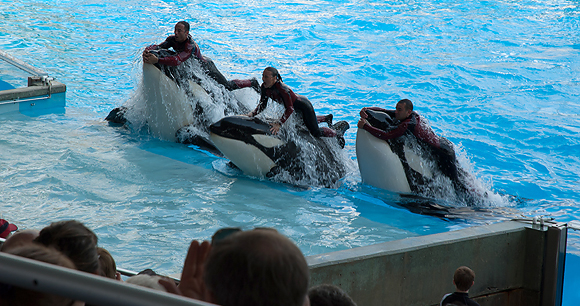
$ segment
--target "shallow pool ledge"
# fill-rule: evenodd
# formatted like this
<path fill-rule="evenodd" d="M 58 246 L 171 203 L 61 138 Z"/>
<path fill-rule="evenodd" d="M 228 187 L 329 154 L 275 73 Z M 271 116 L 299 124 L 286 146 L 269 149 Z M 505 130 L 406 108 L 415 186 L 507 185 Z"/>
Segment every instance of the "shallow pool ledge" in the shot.
<path fill-rule="evenodd" d="M 0 91 L 0 113 L 19 112 L 28 115 L 42 114 L 47 110 L 64 109 L 66 102 L 66 85 L 51 78 L 41 77 L 28 77 L 28 87 L 19 88 L 4 90 Z"/>
<path fill-rule="evenodd" d="M 454 271 L 460 266 L 469 266 L 476 274 L 475 283 L 468 294 L 482 306 L 501 305 L 512 306 L 561 305 L 564 265 L 566 250 L 567 225 L 563 223 L 549 222 L 538 224 L 523 220 L 506 222 L 432 235 L 410 238 L 346 250 L 306 257 L 311 273 L 311 286 L 325 283 L 337 285 L 347 292 L 360 306 L 382 305 L 438 305 L 443 295 L 455 290 L 452 280 Z"/>

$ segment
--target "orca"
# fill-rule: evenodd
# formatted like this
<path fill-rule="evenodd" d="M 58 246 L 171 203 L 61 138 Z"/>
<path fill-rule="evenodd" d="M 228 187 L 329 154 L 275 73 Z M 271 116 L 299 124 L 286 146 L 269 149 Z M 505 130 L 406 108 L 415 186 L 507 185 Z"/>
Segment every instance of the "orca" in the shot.
<path fill-rule="evenodd" d="M 359 128 L 356 137 L 356 154 L 362 181 L 365 184 L 378 188 L 402 194 L 415 194 L 428 197 L 444 196 L 451 189 L 458 196 L 465 200 L 469 200 L 468 188 L 466 184 L 467 174 L 455 159 L 454 152 L 437 153 L 429 146 L 418 141 L 414 135 L 406 135 L 386 141 L 378 138 L 365 130 Z M 367 110 L 369 124 L 383 130 L 388 130 L 393 124 L 391 117 L 387 114 L 379 111 Z M 449 158 L 448 162 L 454 162 L 458 171 L 457 179 L 444 176 L 440 170 L 442 166 L 442 158 Z M 445 137 L 440 137 L 440 141 L 452 150 L 452 145 Z M 447 179 L 451 180 L 451 185 L 442 183 Z"/>
<path fill-rule="evenodd" d="M 297 134 L 282 136 L 283 132 L 274 136 L 270 131 L 269 123 L 258 118 L 239 115 L 225 117 L 210 126 L 210 139 L 223 155 L 245 174 L 254 177 L 267 178 L 296 185 L 316 185 L 328 187 L 334 186 L 338 180 L 346 175 L 346 167 L 340 151 L 339 144 L 335 138 L 329 138 L 325 139 L 312 136 L 305 127 L 297 126 Z M 349 127 L 346 120 L 333 125 L 341 134 Z"/>
<path fill-rule="evenodd" d="M 256 94 L 252 89 L 246 88 L 230 92 L 217 83 L 207 75 L 198 62 L 191 58 L 179 66 L 173 67 L 159 65 L 143 64 L 143 74 L 141 83 L 135 94 L 122 106 L 113 109 L 104 120 L 112 124 L 128 126 L 136 130 L 145 130 L 153 136 L 164 140 L 196 145 L 212 150 L 216 150 L 209 139 L 209 125 L 228 115 L 248 112 L 250 107 L 246 106 L 256 100 Z"/>

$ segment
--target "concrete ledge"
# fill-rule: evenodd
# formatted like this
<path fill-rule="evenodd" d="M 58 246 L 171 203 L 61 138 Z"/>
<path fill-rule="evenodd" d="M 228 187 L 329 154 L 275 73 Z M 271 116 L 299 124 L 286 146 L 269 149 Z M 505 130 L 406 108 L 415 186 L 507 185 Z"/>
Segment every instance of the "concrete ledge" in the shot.
<path fill-rule="evenodd" d="M 523 223 L 512 221 L 433 235 L 410 238 L 342 251 L 306 257 L 311 271 L 311 286 L 326 283 L 338 285 L 351 295 L 359 306 L 376 305 L 437 305 L 444 294 L 455 291 L 451 279 L 456 268 L 463 265 L 468 266 L 476 272 L 476 281 L 469 294 L 483 305 L 540 305 L 541 290 L 544 285 L 543 268 L 546 244 L 546 230 L 536 230 Z"/>
<path fill-rule="evenodd" d="M 20 88 L 5 90 L 0 92 L 0 102 L 13 101 L 17 100 L 30 98 L 43 96 L 47 96 L 51 94 L 61 93 L 66 91 L 66 87 L 63 83 L 56 81 L 51 81 L 51 86 L 45 85 L 37 85 Z"/>

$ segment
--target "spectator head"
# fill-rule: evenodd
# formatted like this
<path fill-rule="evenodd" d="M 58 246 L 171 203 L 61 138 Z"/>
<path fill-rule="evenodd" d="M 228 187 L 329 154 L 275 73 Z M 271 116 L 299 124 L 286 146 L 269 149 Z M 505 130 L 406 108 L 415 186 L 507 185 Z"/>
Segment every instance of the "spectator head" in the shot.
<path fill-rule="evenodd" d="M 454 275 L 453 282 L 459 291 L 464 291 L 464 292 L 468 291 L 473 284 L 475 278 L 475 274 L 470 268 L 465 266 L 461 266 L 455 271 Z"/>
<path fill-rule="evenodd" d="M 301 306 L 308 301 L 307 294 L 309 275 L 307 263 L 300 249 L 290 240 L 273 229 L 254 229 L 256 230 L 235 233 L 218 241 L 214 241 L 205 265 L 204 280 L 207 288 L 215 303 L 224 306 L 250 305 L 259 306 L 273 305 L 284 306 Z"/>
<path fill-rule="evenodd" d="M 334 285 L 328 284 L 321 284 L 323 285 L 316 286 L 309 289 L 308 294 L 311 306 L 356 306 L 356 304 L 349 295 L 344 292 L 340 287 Z"/>
<path fill-rule="evenodd" d="M 12 232 L 17 230 L 18 229 L 16 225 L 12 224 L 11 224 L 7 221 L 3 219 L 0 219 L 0 238 L 4 238 L 6 239 Z"/>
<path fill-rule="evenodd" d="M 117 275 L 116 264 L 112 256 L 106 249 L 99 247 L 97 247 L 97 252 L 99 261 L 100 271 L 100 275 L 108 278 L 117 279 Z"/>
<path fill-rule="evenodd" d="M 21 230 L 23 231 L 18 231 L 14 233 L 5 241 L 0 250 L 3 252 L 6 252 L 11 249 L 26 245 L 33 242 L 35 238 L 39 235 L 39 230 Z"/>
<path fill-rule="evenodd" d="M 55 222 L 41 230 L 38 237 L 34 241 L 39 243 L 56 249 L 68 257 L 76 266 L 78 270 L 95 274 L 99 274 L 99 263 L 97 251 L 97 236 L 89 229 L 80 222 L 73 220 L 63 221 Z"/>
<path fill-rule="evenodd" d="M 73 301 L 68 298 L 55 295 L 26 289 L 20 287 L 3 285 L 0 284 L 0 305 L 40 306 L 57 306 L 72 305 Z M 7 253 L 48 263 L 68 268 L 75 269 L 75 266 L 71 260 L 57 250 L 35 243 L 30 243 L 19 247 L 12 248 L 5 253 Z"/>

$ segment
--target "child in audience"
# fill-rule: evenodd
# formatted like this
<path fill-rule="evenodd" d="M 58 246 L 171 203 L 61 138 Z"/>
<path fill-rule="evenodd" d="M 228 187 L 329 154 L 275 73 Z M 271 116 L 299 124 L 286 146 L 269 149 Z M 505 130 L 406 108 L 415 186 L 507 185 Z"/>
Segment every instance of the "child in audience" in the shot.
<path fill-rule="evenodd" d="M 97 247 L 98 259 L 99 259 L 100 273 L 101 275 L 112 279 L 121 280 L 121 274 L 117 271 L 115 262 L 111 254 L 105 249 L 101 247 Z"/>
<path fill-rule="evenodd" d="M 456 292 L 447 294 L 444 296 L 439 306 L 461 305 L 470 306 L 479 306 L 479 304 L 468 297 L 468 292 L 471 287 L 474 283 L 475 273 L 469 268 L 465 266 L 461 266 L 456 270 L 454 274 L 453 283 L 456 287 Z"/>

